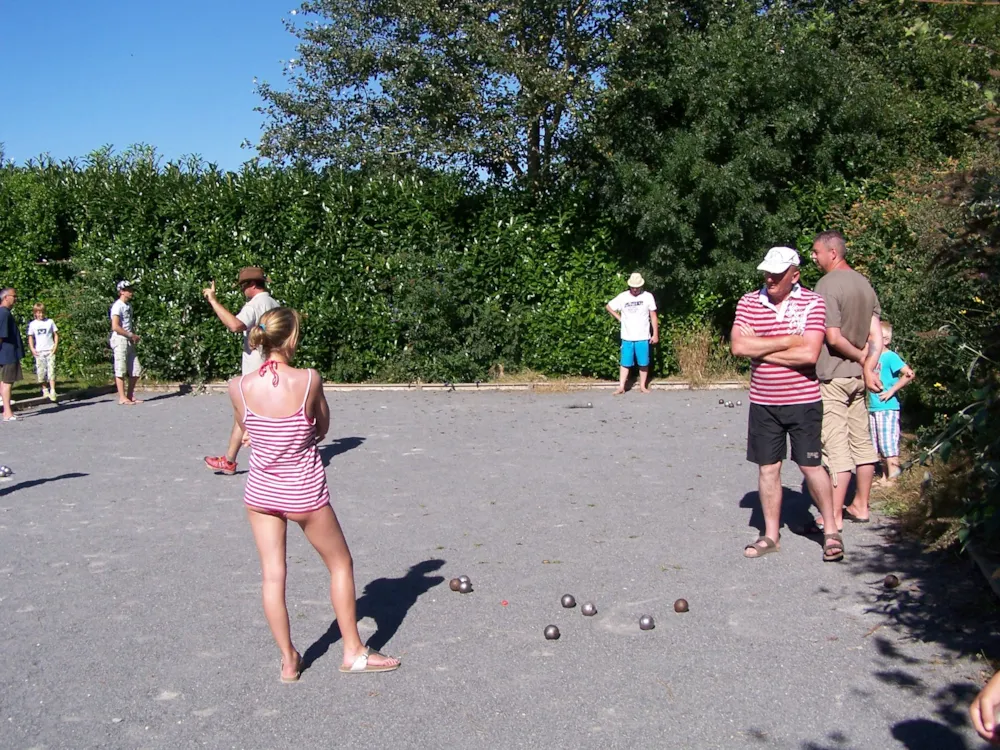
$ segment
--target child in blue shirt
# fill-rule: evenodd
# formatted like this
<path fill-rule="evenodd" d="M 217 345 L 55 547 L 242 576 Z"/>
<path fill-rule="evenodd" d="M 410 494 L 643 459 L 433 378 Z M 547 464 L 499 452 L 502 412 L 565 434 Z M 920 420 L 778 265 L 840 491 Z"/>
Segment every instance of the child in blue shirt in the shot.
<path fill-rule="evenodd" d="M 868 393 L 870 428 L 873 443 L 880 456 L 885 459 L 886 464 L 883 477 L 886 482 L 891 483 L 901 474 L 899 461 L 900 405 L 896 394 L 915 378 L 915 373 L 902 359 L 897 353 L 889 349 L 892 338 L 892 325 L 883 320 L 881 324 L 883 336 L 883 348 L 880 354 L 878 366 L 883 389 L 879 394 Z"/>

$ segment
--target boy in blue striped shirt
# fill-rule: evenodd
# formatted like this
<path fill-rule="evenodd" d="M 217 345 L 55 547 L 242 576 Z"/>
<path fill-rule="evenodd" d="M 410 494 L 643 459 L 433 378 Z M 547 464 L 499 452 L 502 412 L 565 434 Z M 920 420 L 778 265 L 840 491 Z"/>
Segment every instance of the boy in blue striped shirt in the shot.
<path fill-rule="evenodd" d="M 868 393 L 869 418 L 872 441 L 879 455 L 884 458 L 886 464 L 883 475 L 883 480 L 888 483 L 893 482 L 901 473 L 899 458 L 900 418 L 900 404 L 896 394 L 915 378 L 915 373 L 902 359 L 898 354 L 889 348 L 892 340 L 892 325 L 882 319 L 883 346 L 878 363 L 878 370 L 884 389 L 879 393 Z"/>

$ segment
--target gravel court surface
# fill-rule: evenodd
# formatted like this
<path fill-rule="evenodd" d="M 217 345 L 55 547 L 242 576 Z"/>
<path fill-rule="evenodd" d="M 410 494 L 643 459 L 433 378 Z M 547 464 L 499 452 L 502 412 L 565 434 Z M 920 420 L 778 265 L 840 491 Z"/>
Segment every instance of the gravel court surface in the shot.
<path fill-rule="evenodd" d="M 354 554 L 362 636 L 404 660 L 399 672 L 380 675 L 342 675 L 325 569 L 295 526 L 290 529 L 288 597 L 293 636 L 310 665 L 296 686 L 278 683 L 279 658 L 259 604 L 259 566 L 241 502 L 244 476 L 224 477 L 201 467 L 201 456 L 223 451 L 232 413 L 225 395 L 150 394 L 138 408 L 118 407 L 111 396 L 39 409 L 0 429 L 0 460 L 18 473 L 0 484 L 0 607 L 4 659 L 0 660 L 0 748 L 292 748 L 371 743 L 377 747 L 560 747 L 978 748 L 964 713 L 982 667 L 969 655 L 997 651 L 997 622 L 980 608 L 981 581 L 888 537 L 879 524 L 846 529 L 847 563 L 823 565 L 819 540 L 783 530 L 781 552 L 759 560 L 743 560 L 742 547 L 757 535 L 756 470 L 745 462 L 746 395 L 706 392 L 627 393 L 330 393 L 333 426 L 323 447 L 334 503 Z M 794 528 L 807 512 L 798 470 L 786 467 L 786 521 Z M 451 593 L 446 581 L 464 572 L 473 579 L 474 594 Z M 899 573 L 904 585 L 891 592 L 881 586 L 886 572 Z M 560 627 L 562 639 L 546 642 L 541 633 L 548 623 Z M 638 630 L 641 613 L 655 617 L 654 631 Z M 561 609 L 561 594 L 574 593 L 578 607 Z M 596 602 L 597 617 L 580 616 L 584 601 Z M 672 612 L 677 597 L 690 601 L 690 613 Z M 734 410 L 717 405 L 718 397 L 745 402 Z"/>

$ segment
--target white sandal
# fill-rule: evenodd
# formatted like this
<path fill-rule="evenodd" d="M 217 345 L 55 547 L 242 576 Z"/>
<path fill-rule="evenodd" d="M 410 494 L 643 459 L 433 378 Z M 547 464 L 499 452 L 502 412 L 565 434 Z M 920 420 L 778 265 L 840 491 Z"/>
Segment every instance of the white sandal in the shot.
<path fill-rule="evenodd" d="M 394 665 L 370 665 L 368 662 L 371 655 L 381 656 L 385 657 L 385 655 L 373 649 L 366 647 L 356 658 L 351 666 L 347 667 L 342 665 L 338 670 L 343 673 L 353 673 L 386 672 L 398 669 L 400 665 L 398 662 Z"/>

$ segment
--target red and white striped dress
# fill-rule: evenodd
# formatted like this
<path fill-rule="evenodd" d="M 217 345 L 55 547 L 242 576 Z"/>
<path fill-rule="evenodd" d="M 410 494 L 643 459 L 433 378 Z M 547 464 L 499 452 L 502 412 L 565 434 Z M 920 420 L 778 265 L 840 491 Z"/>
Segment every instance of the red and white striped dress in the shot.
<path fill-rule="evenodd" d="M 306 417 L 306 400 L 310 391 L 312 374 L 310 369 L 306 391 L 302 405 L 294 414 L 279 418 L 270 418 L 255 414 L 247 405 L 243 385 L 246 374 L 240 381 L 240 390 L 245 410 L 244 424 L 251 437 L 251 450 L 250 467 L 245 489 L 244 502 L 249 506 L 280 514 L 311 512 L 328 505 L 330 501 L 325 472 L 317 447 L 315 420 Z M 278 383 L 275 363 L 269 361 L 260 368 L 259 376 L 263 377 L 269 370 L 274 376 L 274 384 Z"/>

